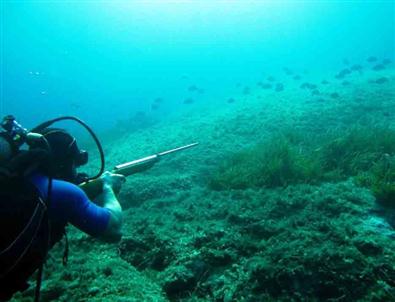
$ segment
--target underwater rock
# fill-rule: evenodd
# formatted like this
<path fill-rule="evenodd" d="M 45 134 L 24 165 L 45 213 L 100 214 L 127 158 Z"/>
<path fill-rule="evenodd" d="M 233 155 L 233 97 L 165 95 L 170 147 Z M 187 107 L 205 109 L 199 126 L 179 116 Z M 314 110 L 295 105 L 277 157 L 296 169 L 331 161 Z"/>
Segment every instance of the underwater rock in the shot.
<path fill-rule="evenodd" d="M 335 99 L 339 98 L 340 95 L 336 92 L 334 92 L 329 95 L 330 97 Z"/>
<path fill-rule="evenodd" d="M 197 280 L 194 275 L 193 271 L 189 269 L 184 266 L 180 266 L 176 267 L 173 267 L 171 272 L 169 272 L 164 280 L 163 288 L 166 293 L 168 297 L 175 297 L 192 290 L 196 286 Z"/>
<path fill-rule="evenodd" d="M 277 83 L 275 87 L 275 91 L 278 92 L 280 92 L 284 90 L 284 85 L 281 83 Z"/>
<path fill-rule="evenodd" d="M 377 64 L 371 68 L 373 69 L 371 70 L 378 71 L 383 70 L 385 69 L 385 65 L 381 64 Z"/>
<path fill-rule="evenodd" d="M 367 62 L 371 62 L 369 63 L 376 62 L 377 61 L 377 57 L 373 56 L 371 56 L 367 58 Z"/>
<path fill-rule="evenodd" d="M 381 84 L 385 83 L 389 81 L 388 78 L 384 77 L 381 77 L 377 79 L 373 81 L 373 82 L 377 84 Z"/>
<path fill-rule="evenodd" d="M 194 99 L 190 98 L 185 98 L 187 99 L 184 99 L 183 103 L 186 104 L 193 104 L 194 103 Z"/>
<path fill-rule="evenodd" d="M 301 80 L 301 76 L 300 75 L 296 75 L 292 78 L 297 81 Z"/>
<path fill-rule="evenodd" d="M 361 240 L 363 239 L 359 239 L 354 241 L 354 244 L 359 251 L 363 254 L 367 256 L 374 256 L 379 254 L 382 253 L 383 249 L 382 246 L 379 245 L 375 242 L 371 240 L 367 239 Z"/>

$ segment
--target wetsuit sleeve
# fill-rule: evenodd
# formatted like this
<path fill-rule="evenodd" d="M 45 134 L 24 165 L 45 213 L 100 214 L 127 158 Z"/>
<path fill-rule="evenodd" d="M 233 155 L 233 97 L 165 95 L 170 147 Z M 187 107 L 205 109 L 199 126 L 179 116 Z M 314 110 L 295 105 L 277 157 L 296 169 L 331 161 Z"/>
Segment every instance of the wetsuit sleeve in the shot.
<path fill-rule="evenodd" d="M 110 212 L 108 209 L 98 206 L 91 201 L 89 199 L 83 190 L 71 183 L 59 180 L 53 180 L 51 194 L 50 214 L 51 218 L 70 223 L 84 232 L 92 236 L 99 236 L 104 233 L 108 225 L 110 217 Z M 41 194 L 45 199 L 47 194 L 47 189 L 48 179 L 41 177 L 35 177 L 34 182 L 38 188 Z"/>

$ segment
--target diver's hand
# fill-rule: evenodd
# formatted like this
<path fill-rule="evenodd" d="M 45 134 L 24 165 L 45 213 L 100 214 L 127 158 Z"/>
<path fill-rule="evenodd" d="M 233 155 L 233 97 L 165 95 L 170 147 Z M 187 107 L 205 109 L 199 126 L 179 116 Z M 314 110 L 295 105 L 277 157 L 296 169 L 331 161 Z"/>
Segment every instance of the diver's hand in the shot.
<path fill-rule="evenodd" d="M 103 189 L 106 187 L 110 187 L 115 193 L 119 192 L 122 186 L 122 185 L 126 180 L 125 176 L 124 176 L 120 174 L 115 174 L 108 171 L 107 171 L 102 174 L 101 178 L 103 182 Z"/>

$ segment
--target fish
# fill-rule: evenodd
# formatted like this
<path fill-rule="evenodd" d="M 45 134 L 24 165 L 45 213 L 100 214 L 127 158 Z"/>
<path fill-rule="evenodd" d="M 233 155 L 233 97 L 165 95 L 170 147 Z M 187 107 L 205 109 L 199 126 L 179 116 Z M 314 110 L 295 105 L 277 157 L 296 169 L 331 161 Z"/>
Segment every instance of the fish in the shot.
<path fill-rule="evenodd" d="M 157 98 L 155 98 L 154 101 L 155 103 L 159 103 L 158 104 L 163 102 L 163 99 L 159 97 Z"/>
<path fill-rule="evenodd" d="M 311 91 L 312 95 L 320 95 L 320 91 L 316 89 Z"/>
<path fill-rule="evenodd" d="M 349 86 L 351 83 L 349 81 L 345 80 L 344 81 L 343 80 L 341 84 L 344 86 Z"/>
<path fill-rule="evenodd" d="M 374 83 L 379 84 L 383 84 L 389 81 L 388 78 L 384 77 L 381 77 L 373 81 Z"/>
<path fill-rule="evenodd" d="M 244 86 L 243 93 L 245 95 L 249 95 L 250 93 L 251 92 L 249 87 L 247 85 L 245 88 Z"/>
<path fill-rule="evenodd" d="M 293 75 L 293 71 L 290 69 L 286 67 L 284 67 L 283 70 L 287 75 Z"/>
<path fill-rule="evenodd" d="M 373 69 L 371 70 L 378 71 L 383 70 L 385 69 L 385 65 L 381 64 L 377 64 L 371 68 Z"/>
<path fill-rule="evenodd" d="M 184 99 L 183 103 L 186 104 L 190 104 L 194 103 L 194 100 L 191 98 L 188 98 Z"/>
<path fill-rule="evenodd" d="M 159 104 L 158 103 L 155 103 L 151 104 L 151 109 L 154 110 L 158 110 L 159 108 Z"/>
<path fill-rule="evenodd" d="M 231 97 L 232 98 L 228 98 L 227 103 L 234 103 L 235 101 L 235 99 Z"/>
<path fill-rule="evenodd" d="M 188 91 L 193 92 L 198 90 L 198 87 L 195 85 L 191 85 L 188 87 Z"/>
<path fill-rule="evenodd" d="M 305 82 L 302 84 L 301 84 L 300 88 L 305 89 L 316 89 L 317 87 L 317 85 L 311 83 Z"/>
<path fill-rule="evenodd" d="M 392 61 L 390 59 L 386 58 L 387 59 L 383 59 L 382 62 L 383 65 L 388 65 L 392 63 Z"/>
<path fill-rule="evenodd" d="M 351 66 L 350 69 L 352 71 L 361 71 L 362 69 L 362 65 L 358 64 L 355 64 Z"/>
<path fill-rule="evenodd" d="M 369 63 L 376 62 L 377 61 L 377 57 L 373 56 L 371 56 L 367 58 L 367 62 L 371 62 Z"/>
<path fill-rule="evenodd" d="M 139 119 L 140 118 L 144 118 L 146 115 L 147 114 L 143 111 L 137 111 L 134 116 L 134 117 Z"/>
<path fill-rule="evenodd" d="M 343 62 L 344 65 L 349 65 L 350 63 L 348 59 L 344 58 L 342 62 Z"/>
<path fill-rule="evenodd" d="M 296 75 L 292 78 L 297 81 L 301 79 L 301 76 L 300 75 Z"/>
<path fill-rule="evenodd" d="M 264 83 L 263 85 L 262 83 L 262 87 L 261 85 L 262 89 L 268 90 L 266 89 L 271 89 L 272 88 L 272 84 L 268 83 Z"/>
<path fill-rule="evenodd" d="M 201 88 L 198 88 L 197 93 L 202 94 L 206 93 L 205 92 L 205 90 Z"/>
<path fill-rule="evenodd" d="M 268 76 L 267 79 L 267 81 L 271 82 L 275 81 L 275 78 L 272 76 Z"/>
<path fill-rule="evenodd" d="M 339 94 L 336 92 L 334 92 L 329 95 L 330 97 L 335 99 L 339 98 Z"/>
<path fill-rule="evenodd" d="M 330 83 L 326 80 L 322 80 L 321 83 L 321 84 L 326 85 Z"/>
<path fill-rule="evenodd" d="M 277 83 L 275 87 L 275 91 L 278 92 L 285 90 L 284 89 L 284 85 L 281 83 Z"/>

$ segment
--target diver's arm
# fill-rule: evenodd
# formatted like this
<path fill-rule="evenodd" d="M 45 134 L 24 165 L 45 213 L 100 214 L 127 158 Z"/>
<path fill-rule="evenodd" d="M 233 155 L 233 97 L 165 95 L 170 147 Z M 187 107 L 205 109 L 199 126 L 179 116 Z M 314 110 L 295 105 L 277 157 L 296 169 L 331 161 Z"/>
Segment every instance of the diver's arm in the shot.
<path fill-rule="evenodd" d="M 120 240 L 122 236 L 121 230 L 122 222 L 122 208 L 115 195 L 112 188 L 109 184 L 104 184 L 103 189 L 102 196 L 103 204 L 102 206 L 110 211 L 110 218 L 106 229 L 102 236 L 100 236 L 103 240 L 112 242 L 116 242 Z"/>
<path fill-rule="evenodd" d="M 110 173 L 111 172 L 105 172 L 102 177 L 103 183 L 103 191 L 101 195 L 102 207 L 108 209 L 110 212 L 110 218 L 106 229 L 102 236 L 100 236 L 103 240 L 112 242 L 116 242 L 120 240 L 122 236 L 121 230 L 122 224 L 122 208 L 116 196 L 115 196 L 113 188 L 118 186 L 120 187 L 125 180 L 124 176 Z"/>

